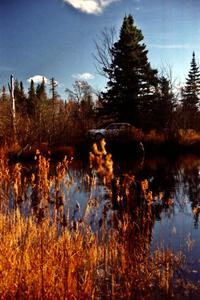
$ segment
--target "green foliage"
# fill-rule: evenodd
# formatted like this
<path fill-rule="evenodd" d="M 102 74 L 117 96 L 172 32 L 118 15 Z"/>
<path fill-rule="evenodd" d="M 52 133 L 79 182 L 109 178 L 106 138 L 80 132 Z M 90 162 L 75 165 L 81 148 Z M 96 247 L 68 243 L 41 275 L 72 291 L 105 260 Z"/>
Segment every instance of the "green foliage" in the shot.
<path fill-rule="evenodd" d="M 36 94 L 40 102 L 40 103 L 45 101 L 47 100 L 47 96 L 45 84 L 44 77 L 43 80 L 41 84 L 38 84 L 36 91 Z"/>
<path fill-rule="evenodd" d="M 46 92 L 46 88 L 44 79 L 36 88 L 33 80 L 31 80 L 27 95 L 24 91 L 23 83 L 15 79 L 14 88 L 14 93 L 16 104 L 16 130 L 17 140 L 20 145 L 25 146 L 28 144 L 33 144 L 43 142 L 51 144 L 61 144 L 82 142 L 85 138 L 85 134 L 88 129 L 94 127 L 94 113 L 93 90 L 87 82 L 76 82 L 74 86 L 74 94 L 70 101 L 66 102 L 60 99 L 56 90 L 57 84 L 54 78 L 52 78 L 50 84 L 51 95 L 49 97 Z M 1 110 L 0 121 L 0 130 L 1 128 L 0 143 L 2 135 L 2 139 L 8 141 L 12 135 L 12 119 L 10 95 L 7 95 L 5 88 L 2 88 L 0 98 L 0 106 Z M 81 97 L 79 102 L 76 97 Z M 76 91 L 78 94 L 74 95 Z"/>
<path fill-rule="evenodd" d="M 198 66 L 197 65 L 195 57 L 195 53 L 193 51 L 193 54 L 190 69 L 188 76 L 186 80 L 186 84 L 182 92 L 182 108 L 183 120 L 184 128 L 191 128 L 195 129 L 197 125 L 199 118 L 199 112 L 200 90 L 200 71 Z"/>
<path fill-rule="evenodd" d="M 16 117 L 18 134 L 23 140 L 36 139 L 43 141 L 53 142 L 74 140 L 81 137 L 82 141 L 88 129 L 100 126 L 104 126 L 112 122 L 128 122 L 145 132 L 155 130 L 165 134 L 165 138 L 177 138 L 179 129 L 189 129 L 200 130 L 200 121 L 200 70 L 197 65 L 194 52 L 185 86 L 182 91 L 181 106 L 177 102 L 173 91 L 171 77 L 157 76 L 157 70 L 152 68 L 147 57 L 148 51 L 143 41 L 142 31 L 135 26 L 133 16 L 129 15 L 124 17 L 118 40 L 114 43 L 114 32 L 103 31 L 103 46 L 96 45 L 98 54 L 97 61 L 101 64 L 102 72 L 108 79 L 106 91 L 99 94 L 98 100 L 94 101 L 94 91 L 87 81 L 75 81 L 72 90 L 66 89 L 68 96 L 68 102 L 63 102 L 56 91 L 58 84 L 53 77 L 50 81 L 50 95 L 47 95 L 44 77 L 40 84 L 36 88 L 32 79 L 27 95 L 24 91 L 23 83 L 15 79 L 14 88 L 14 95 L 16 103 Z M 10 96 L 3 85 L 1 90 L 2 118 L 0 125 L 5 136 L 6 128 L 11 128 L 11 112 Z M 33 131 L 35 136 L 30 137 Z"/>
<path fill-rule="evenodd" d="M 146 109 L 146 105 L 150 106 L 154 100 L 154 96 L 158 82 L 156 75 L 157 71 L 151 68 L 150 63 L 148 62 L 146 46 L 142 41 L 143 37 L 142 32 L 134 24 L 133 18 L 130 14 L 128 17 L 125 16 L 121 29 L 119 39 L 113 46 L 111 50 L 112 56 L 112 61 L 109 67 L 103 70 L 108 74 L 109 80 L 107 84 L 107 92 L 102 94 L 103 97 L 102 102 L 104 111 L 108 114 L 114 111 L 117 113 L 117 119 L 121 121 L 127 121 L 136 125 L 141 125 L 143 118 L 143 113 Z"/>
<path fill-rule="evenodd" d="M 51 86 L 50 90 L 52 94 L 52 95 L 51 99 L 54 100 L 56 100 L 58 98 L 58 94 L 56 90 L 57 85 L 58 85 L 54 78 L 51 78 L 50 82 L 50 86 Z"/>
<path fill-rule="evenodd" d="M 184 103 L 186 105 L 198 106 L 197 105 L 200 99 L 200 72 L 199 68 L 196 63 L 195 54 L 193 51 L 193 56 L 192 58 L 190 70 L 188 74 L 188 78 L 186 80 L 186 85 L 184 91 L 184 95 L 187 100 Z"/>
<path fill-rule="evenodd" d="M 14 83 L 14 95 L 16 103 L 16 111 L 22 115 L 27 113 L 27 100 L 26 96 L 24 92 L 24 89 L 22 81 L 21 80 L 19 84 L 17 78 Z"/>
<path fill-rule="evenodd" d="M 170 132 L 174 130 L 173 123 L 173 112 L 175 104 L 174 101 L 174 95 L 171 88 L 169 80 L 163 76 L 162 75 L 159 79 L 158 92 L 158 99 L 156 115 L 157 126 L 155 128 Z"/>
<path fill-rule="evenodd" d="M 37 97 L 35 89 L 34 81 L 32 80 L 31 79 L 30 87 L 28 93 L 28 103 L 27 112 L 29 116 L 35 116 L 36 114 L 37 101 Z"/>

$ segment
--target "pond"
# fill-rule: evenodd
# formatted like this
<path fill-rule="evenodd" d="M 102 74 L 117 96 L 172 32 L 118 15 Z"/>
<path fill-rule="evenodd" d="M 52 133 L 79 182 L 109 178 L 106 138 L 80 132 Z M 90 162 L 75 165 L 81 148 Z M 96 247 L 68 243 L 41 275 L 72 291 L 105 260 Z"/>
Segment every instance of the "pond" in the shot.
<path fill-rule="evenodd" d="M 148 185 L 143 191 L 148 191 L 149 202 L 151 207 L 151 220 L 148 226 L 149 245 L 152 250 L 158 248 L 169 248 L 176 252 L 180 250 L 186 255 L 188 263 L 187 276 L 198 281 L 200 277 L 200 254 L 199 224 L 200 202 L 200 157 L 188 154 L 180 156 L 169 157 L 165 156 L 149 157 L 123 156 L 114 158 L 112 173 L 109 180 L 105 181 L 98 170 L 90 167 L 88 158 L 77 157 L 65 167 L 53 163 L 49 164 L 47 160 L 40 162 L 43 170 L 39 177 L 43 180 L 33 178 L 33 173 L 37 169 L 37 165 L 14 165 L 10 166 L 12 177 L 12 187 L 7 188 L 7 202 L 1 203 L 1 209 L 5 210 L 6 204 L 11 209 L 19 208 L 24 215 L 42 212 L 49 209 L 52 219 L 60 217 L 61 225 L 74 226 L 84 221 L 94 232 L 99 231 L 103 222 L 107 229 L 116 225 L 116 219 L 118 223 L 125 213 L 132 214 L 132 221 L 141 224 L 138 220 L 138 207 L 142 208 L 145 214 L 149 216 L 149 210 L 140 203 L 143 199 L 135 200 L 137 195 L 141 198 L 141 182 Z M 119 187 L 124 185 L 126 190 L 130 188 L 128 194 Z M 47 204 L 42 204 L 41 198 L 47 199 Z M 55 217 L 54 207 L 56 207 L 57 213 Z M 131 190 L 131 184 L 135 187 Z M 1 191 L 5 194 L 1 185 Z M 35 186 L 41 186 L 35 190 Z M 131 195 L 132 190 L 135 196 Z"/>
<path fill-rule="evenodd" d="M 153 200 L 152 206 L 155 214 L 154 222 L 152 226 L 151 245 L 151 249 L 162 248 L 170 248 L 175 252 L 182 251 L 187 258 L 187 272 L 185 269 L 185 276 L 196 281 L 200 279 L 200 240 L 199 236 L 200 232 L 199 227 L 200 199 L 200 156 L 190 154 L 186 154 L 172 157 L 162 156 L 147 158 L 143 160 L 131 160 L 123 162 L 128 172 L 133 171 L 138 179 L 147 179 L 149 183 L 149 187 L 152 192 Z"/>
<path fill-rule="evenodd" d="M 175 252 L 182 251 L 187 258 L 187 270 L 185 276 L 196 281 L 200 279 L 200 231 L 199 224 L 200 202 L 200 157 L 190 154 L 179 156 L 169 157 L 163 156 L 150 158 L 140 157 L 126 157 L 122 156 L 114 161 L 114 174 L 117 176 L 124 174 L 134 175 L 136 182 L 140 182 L 146 179 L 148 182 L 148 187 L 152 194 L 153 199 L 152 204 L 154 215 L 153 221 L 151 225 L 151 236 L 150 241 L 152 250 L 156 248 L 170 248 Z M 103 186 L 99 185 L 90 196 L 93 200 L 101 198 L 101 204 L 97 215 L 93 214 L 93 223 L 90 219 L 90 223 L 94 225 L 94 220 L 95 216 L 99 219 L 102 213 L 106 200 L 110 210 L 110 214 L 113 210 L 120 209 L 124 210 L 121 206 L 115 207 L 111 199 L 110 207 L 108 201 L 109 197 Z M 87 211 L 87 202 L 88 196 L 84 187 L 82 185 L 82 195 L 75 199 L 80 203 L 82 212 Z M 84 183 L 80 179 L 85 170 L 77 165 L 72 172 L 77 172 L 76 176 L 79 182 Z"/>

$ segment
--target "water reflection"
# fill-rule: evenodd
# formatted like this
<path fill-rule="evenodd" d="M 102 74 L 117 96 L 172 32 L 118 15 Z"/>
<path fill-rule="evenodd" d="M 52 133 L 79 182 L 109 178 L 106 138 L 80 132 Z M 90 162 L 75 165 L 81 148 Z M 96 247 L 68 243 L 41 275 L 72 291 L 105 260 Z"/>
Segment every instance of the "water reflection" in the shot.
<path fill-rule="evenodd" d="M 10 167 L 10 173 L 6 173 L 7 167 L 2 169 L 5 177 L 1 177 L 0 185 L 1 191 L 1 210 L 5 209 L 6 205 L 13 209 L 19 208 L 24 215 L 34 215 L 37 222 L 41 222 L 46 214 L 50 214 L 51 222 L 58 224 L 58 233 L 67 226 L 74 233 L 78 229 L 93 232 L 99 237 L 99 241 L 106 242 L 118 232 L 118 244 L 119 250 L 128 249 L 125 254 L 130 254 L 135 267 L 136 263 L 140 271 L 140 262 L 146 259 L 148 267 L 148 259 L 150 251 L 158 246 L 169 247 L 176 252 L 180 249 L 191 258 L 189 262 L 197 280 L 200 276 L 199 255 L 200 246 L 198 225 L 199 221 L 199 180 L 200 158 L 194 156 L 146 158 L 141 158 L 128 157 L 114 160 L 113 169 L 110 175 L 111 180 L 106 181 L 101 172 L 89 167 L 89 162 L 81 159 L 76 159 L 66 166 L 62 164 L 56 165 L 42 159 L 34 165 L 15 165 Z"/>
<path fill-rule="evenodd" d="M 200 276 L 200 271 L 199 256 L 200 250 L 199 231 L 200 193 L 200 157 L 193 155 L 184 155 L 176 157 L 169 157 L 145 158 L 145 161 L 131 161 L 130 159 L 121 165 L 122 173 L 134 174 L 136 179 L 137 189 L 131 192 L 134 201 L 125 201 L 122 207 L 114 202 L 113 206 L 119 211 L 118 215 L 123 215 L 122 211 L 126 210 L 127 203 L 129 203 L 129 207 L 134 220 L 142 230 L 140 219 L 137 214 L 137 210 L 143 213 L 146 219 L 150 216 L 148 224 L 149 236 L 149 241 L 153 249 L 158 246 L 169 247 L 175 251 L 182 250 L 190 259 L 190 265 L 195 271 L 197 281 Z M 152 197 L 151 210 L 147 210 L 141 199 L 139 187 L 139 181 L 147 179 L 149 183 L 149 189 L 152 193 Z M 117 172 L 119 172 L 119 168 L 117 164 Z M 137 197 L 134 196 L 137 191 Z M 138 198 L 139 202 L 134 200 Z"/>
<path fill-rule="evenodd" d="M 200 247 L 198 236 L 198 231 L 200 207 L 200 158 L 193 155 L 186 155 L 177 157 L 158 157 L 154 158 L 142 157 L 123 157 L 114 159 L 112 179 L 107 185 L 102 177 L 89 167 L 89 161 L 77 158 L 64 170 L 62 165 L 58 166 L 52 163 L 49 165 L 42 161 L 44 173 L 40 176 L 32 178 L 34 173 L 39 170 L 37 165 L 10 166 L 10 172 L 12 176 L 11 184 L 7 185 L 10 179 L 5 178 L 5 182 L 1 184 L 2 199 L 0 208 L 4 211 L 7 204 L 12 210 L 18 206 L 24 215 L 36 214 L 40 220 L 44 217 L 46 210 L 50 210 L 52 219 L 57 219 L 64 226 L 76 226 L 82 222 L 86 222 L 95 233 L 104 224 L 108 229 L 112 226 L 119 229 L 121 223 L 128 214 L 136 225 L 137 236 L 139 232 L 147 235 L 149 242 L 154 246 L 161 242 L 172 247 L 176 250 L 185 243 L 186 238 L 190 233 L 190 238 L 195 241 L 192 251 L 192 255 L 197 258 Z M 141 186 L 141 182 L 145 182 L 147 179 L 148 185 L 145 191 Z"/>
<path fill-rule="evenodd" d="M 184 215 L 186 212 L 190 203 L 191 207 L 191 211 L 194 217 L 194 225 L 197 229 L 199 220 L 198 221 L 200 202 L 200 186 L 199 182 L 200 176 L 199 169 L 200 171 L 200 161 L 199 157 L 191 155 L 176 157 L 176 159 L 172 160 L 168 158 L 160 158 L 152 160 L 146 161 L 144 169 L 141 171 L 143 177 L 145 173 L 146 178 L 150 181 L 150 185 L 155 201 L 160 194 L 164 197 L 164 208 L 167 208 L 168 204 L 173 202 Z M 175 210 L 170 210 L 169 213 L 173 214 Z"/>
<path fill-rule="evenodd" d="M 179 169 L 182 170 L 182 180 L 184 188 L 184 194 L 188 196 L 189 201 L 191 202 L 191 206 L 194 217 L 194 224 L 195 228 L 198 228 L 199 219 L 200 201 L 200 171 L 199 173 L 200 167 L 200 163 L 199 159 L 189 156 L 191 157 L 186 157 L 184 161 L 184 168 L 183 166 L 183 162 Z"/>
<path fill-rule="evenodd" d="M 53 178 L 56 173 L 56 166 L 52 163 L 49 169 L 49 174 L 51 178 L 49 182 L 50 186 L 49 203 L 54 202 L 54 198 L 58 199 L 55 205 L 59 206 L 63 202 L 71 202 L 69 207 L 77 206 L 79 202 L 82 218 L 89 202 L 97 198 L 99 202 L 111 201 L 112 209 L 121 211 L 126 210 L 128 205 L 130 211 L 134 211 L 136 206 L 141 206 L 141 195 L 140 184 L 141 180 L 147 179 L 149 184 L 149 190 L 152 191 L 153 203 L 153 209 L 156 216 L 156 220 L 161 220 L 161 214 L 164 209 L 169 215 L 174 214 L 173 203 L 185 214 L 189 203 L 191 204 L 191 213 L 193 213 L 195 228 L 198 228 L 200 207 L 200 158 L 190 155 L 173 158 L 166 157 L 146 158 L 141 157 L 136 159 L 131 157 L 125 160 L 122 159 L 114 161 L 113 179 L 109 187 L 105 185 L 101 179 L 92 174 L 88 164 L 80 160 L 74 160 L 67 170 L 64 179 L 60 180 Z M 19 171 L 17 166 L 13 166 L 11 172 L 14 178 L 13 187 L 10 191 L 10 208 L 14 208 L 19 203 L 23 208 L 27 203 L 27 199 L 32 199 L 32 203 L 29 203 L 33 209 L 37 209 L 40 202 L 41 193 L 45 193 L 44 189 L 38 192 L 38 177 L 34 178 L 34 185 L 32 176 L 37 172 L 37 166 L 30 165 L 26 165 Z M 16 197 L 15 186 L 21 189 Z M 120 197 L 124 202 L 117 201 Z M 21 170 L 21 178 L 18 177 Z M 127 190 L 129 190 L 129 194 L 126 194 Z"/>

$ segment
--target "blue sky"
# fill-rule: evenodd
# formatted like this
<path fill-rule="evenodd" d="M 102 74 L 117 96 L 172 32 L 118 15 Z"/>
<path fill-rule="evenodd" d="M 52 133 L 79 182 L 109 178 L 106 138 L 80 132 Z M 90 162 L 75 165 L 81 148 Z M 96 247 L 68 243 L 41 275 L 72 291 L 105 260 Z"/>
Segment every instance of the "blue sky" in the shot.
<path fill-rule="evenodd" d="M 172 69 L 173 77 L 179 81 L 183 82 L 189 70 L 193 49 L 198 63 L 200 56 L 200 0 L 194 0 L 70 0 L 0 0 L 0 86 L 6 85 L 12 72 L 17 79 L 22 80 L 27 89 L 29 85 L 28 78 L 41 79 L 35 75 L 44 76 L 48 79 L 54 77 L 59 83 L 58 91 L 65 100 L 65 88 L 71 88 L 73 83 L 77 79 L 85 79 L 96 89 L 102 90 L 106 84 L 106 79 L 98 75 L 95 66 L 95 62 L 91 54 L 95 52 L 94 41 L 105 27 L 115 26 L 118 32 L 125 14 L 132 14 L 136 25 L 143 31 L 144 41 L 149 51 L 148 55 L 151 66 L 160 70 L 163 65 L 166 69 L 170 65 Z"/>

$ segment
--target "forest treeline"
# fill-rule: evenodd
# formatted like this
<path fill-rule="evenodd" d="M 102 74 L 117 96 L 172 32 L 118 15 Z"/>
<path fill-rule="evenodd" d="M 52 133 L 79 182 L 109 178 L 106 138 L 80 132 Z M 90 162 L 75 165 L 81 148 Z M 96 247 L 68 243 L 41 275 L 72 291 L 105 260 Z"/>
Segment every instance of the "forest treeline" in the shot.
<path fill-rule="evenodd" d="M 28 143 L 44 142 L 65 144 L 83 142 L 88 129 L 106 125 L 111 122 L 128 122 L 143 132 L 149 132 L 153 130 L 162 133 L 166 139 L 176 139 L 180 132 L 186 130 L 196 132 L 200 131 L 200 71 L 193 51 L 191 61 L 185 84 L 179 93 L 175 92 L 172 80 L 167 74 L 160 74 L 157 70 L 152 68 L 147 56 L 148 51 L 144 42 L 142 31 L 135 26 L 133 16 L 129 15 L 124 17 L 118 38 L 113 41 L 108 31 L 103 33 L 103 39 L 102 44 L 96 43 L 96 59 L 101 73 L 107 77 L 107 85 L 105 90 L 97 94 L 86 81 L 75 81 L 72 91 L 67 88 L 68 100 L 64 101 L 57 93 L 57 85 L 54 77 L 50 81 L 50 88 L 48 92 L 44 78 L 41 84 L 35 85 L 32 79 L 28 91 L 24 91 L 23 82 L 15 80 L 14 85 L 14 96 L 16 105 L 15 134 L 18 141 L 22 146 Z M 1 141 L 10 140 L 13 136 L 13 117 L 9 89 L 3 85 L 0 100 L 0 133 Z"/>

